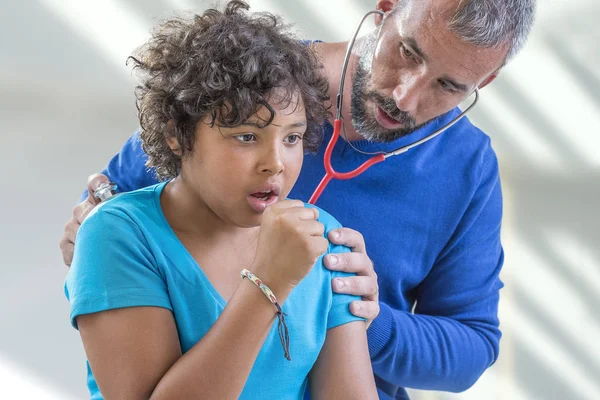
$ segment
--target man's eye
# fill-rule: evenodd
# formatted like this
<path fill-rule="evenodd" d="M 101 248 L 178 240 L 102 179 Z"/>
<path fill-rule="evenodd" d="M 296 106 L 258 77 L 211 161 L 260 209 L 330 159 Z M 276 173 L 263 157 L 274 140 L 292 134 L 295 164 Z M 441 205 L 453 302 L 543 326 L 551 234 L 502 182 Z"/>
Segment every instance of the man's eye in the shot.
<path fill-rule="evenodd" d="M 414 54 L 403 44 L 401 44 L 401 49 L 403 56 L 408 58 L 414 61 L 416 61 L 416 58 Z"/>
<path fill-rule="evenodd" d="M 453 93 L 457 92 L 456 88 L 454 86 L 443 80 L 439 80 L 439 83 L 443 90 Z"/>
<path fill-rule="evenodd" d="M 285 139 L 286 143 L 291 144 L 295 144 L 302 140 L 302 138 L 300 135 L 296 134 L 294 134 L 287 136 Z"/>
<path fill-rule="evenodd" d="M 241 142 L 248 143 L 256 140 L 256 136 L 253 134 L 249 134 L 249 133 L 247 134 L 235 135 L 234 137 Z"/>

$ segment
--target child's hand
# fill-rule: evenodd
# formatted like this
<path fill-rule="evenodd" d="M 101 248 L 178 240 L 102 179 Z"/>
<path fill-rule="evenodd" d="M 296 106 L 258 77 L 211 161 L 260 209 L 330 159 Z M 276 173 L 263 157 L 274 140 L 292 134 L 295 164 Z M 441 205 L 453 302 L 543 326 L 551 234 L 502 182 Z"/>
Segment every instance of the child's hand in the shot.
<path fill-rule="evenodd" d="M 271 205 L 264 211 L 261 224 L 256 255 L 250 270 L 265 283 L 274 292 L 277 297 L 286 297 L 289 293 L 309 272 L 319 257 L 327 251 L 329 242 L 324 236 L 324 225 L 317 221 L 318 210 L 311 208 L 306 208 L 301 201 L 291 200 L 285 200 Z"/>

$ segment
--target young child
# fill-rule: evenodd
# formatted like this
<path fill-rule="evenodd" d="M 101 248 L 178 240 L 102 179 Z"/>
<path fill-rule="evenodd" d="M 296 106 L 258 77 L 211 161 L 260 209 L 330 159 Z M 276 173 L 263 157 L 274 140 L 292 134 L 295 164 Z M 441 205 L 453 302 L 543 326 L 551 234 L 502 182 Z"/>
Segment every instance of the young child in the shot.
<path fill-rule="evenodd" d="M 113 198 L 95 209 L 80 228 L 65 291 L 71 304 L 71 322 L 80 332 L 88 360 L 88 385 L 93 399 L 302 399 L 308 384 L 312 398 L 337 399 L 377 399 L 363 322 L 349 313 L 350 296 L 334 294 L 330 287 L 333 273 L 322 266 L 321 257 L 325 253 L 348 251 L 327 242 L 326 233 L 340 225 L 324 211 L 286 198 L 299 174 L 305 150 L 315 150 L 321 139 L 320 125 L 328 117 L 325 79 L 320 76 L 320 65 L 311 49 L 284 33 L 282 23 L 270 14 L 246 15 L 247 5 L 240 1 L 228 2 L 224 13 L 212 9 L 190 20 L 172 19 L 159 26 L 148 43 L 130 60 L 142 74 L 137 96 L 143 146 L 162 183 Z"/>

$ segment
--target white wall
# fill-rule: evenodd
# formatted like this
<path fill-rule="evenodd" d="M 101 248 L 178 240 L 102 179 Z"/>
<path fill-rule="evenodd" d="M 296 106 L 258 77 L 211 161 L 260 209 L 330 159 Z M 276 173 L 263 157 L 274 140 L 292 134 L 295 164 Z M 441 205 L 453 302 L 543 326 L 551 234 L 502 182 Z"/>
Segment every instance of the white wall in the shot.
<path fill-rule="evenodd" d="M 68 325 L 68 305 L 61 289 L 66 271 L 57 246 L 63 227 L 89 173 L 99 171 L 137 125 L 130 77 L 124 61 L 132 49 L 144 41 L 152 24 L 175 9 L 203 8 L 213 1 L 170 0 L 114 0 L 92 1 L 70 0 L 20 0 L 0 3 L 0 144 L 2 175 L 7 191 L 0 199 L 0 399 L 53 399 L 86 398 L 85 359 L 77 332 Z M 459 395 L 414 392 L 414 399 L 562 399 L 579 400 L 600 398 L 600 294 L 600 235 L 599 231 L 600 177 L 600 53 L 599 2 L 590 0 L 540 0 L 537 24 L 527 48 L 494 84 L 485 89 L 472 119 L 491 136 L 500 159 L 505 197 L 504 241 L 506 253 L 501 304 L 501 321 L 504 334 L 500 359 L 471 390 Z M 267 9 L 283 14 L 288 21 L 295 21 L 305 37 L 345 41 L 360 17 L 376 0 L 294 1 L 252 0 L 253 10 Z"/>

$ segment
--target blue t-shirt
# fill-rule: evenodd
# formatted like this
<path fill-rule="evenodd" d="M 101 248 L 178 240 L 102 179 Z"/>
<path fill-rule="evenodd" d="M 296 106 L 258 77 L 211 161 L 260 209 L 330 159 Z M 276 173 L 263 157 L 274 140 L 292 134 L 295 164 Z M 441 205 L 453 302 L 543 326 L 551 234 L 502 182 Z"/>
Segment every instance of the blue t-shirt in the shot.
<path fill-rule="evenodd" d="M 227 304 L 172 230 L 163 213 L 160 203 L 160 194 L 167 183 L 161 183 L 147 188 L 120 195 L 97 207 L 83 223 L 79 229 L 73 262 L 65 282 L 65 292 L 71 304 L 71 324 L 76 327 L 76 316 L 124 307 L 147 306 L 163 307 L 172 311 L 177 325 L 182 352 L 188 351 L 209 331 Z M 316 360 L 325 340 L 327 329 L 360 319 L 350 314 L 349 303 L 357 298 L 353 296 L 334 294 L 331 289 L 331 279 L 342 273 L 329 271 L 323 266 L 320 258 L 311 271 L 291 293 L 283 305 L 290 336 L 291 362 L 285 358 L 275 322 L 261 349 L 240 398 L 245 399 L 302 399 L 306 388 L 308 374 Z M 341 226 L 329 213 L 320 210 L 319 221 L 325 225 L 325 232 Z M 88 363 L 88 384 L 93 400 L 102 398 Z M 328 253 L 345 252 L 348 248 L 330 245 Z"/>

